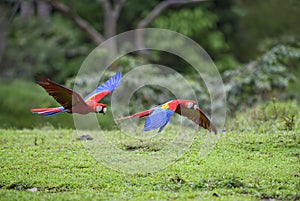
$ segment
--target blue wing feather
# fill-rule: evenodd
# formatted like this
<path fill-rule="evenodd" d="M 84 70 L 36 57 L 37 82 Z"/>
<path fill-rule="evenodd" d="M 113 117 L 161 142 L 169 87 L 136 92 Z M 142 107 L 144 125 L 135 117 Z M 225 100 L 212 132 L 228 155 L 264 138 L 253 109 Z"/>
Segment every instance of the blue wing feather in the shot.
<path fill-rule="evenodd" d="M 162 126 L 160 128 L 158 132 L 158 133 L 162 132 L 162 131 L 167 124 L 170 120 L 171 117 L 174 113 L 175 112 L 171 110 L 167 110 L 167 115 L 165 124 Z"/>
<path fill-rule="evenodd" d="M 123 73 L 119 72 L 112 77 L 104 83 L 102 84 L 96 89 L 89 94 L 84 98 L 86 100 L 102 92 L 107 91 L 112 92 L 121 84 L 121 80 L 122 74 Z"/>
<path fill-rule="evenodd" d="M 157 107 L 146 120 L 143 131 L 147 131 L 152 130 L 159 128 L 160 128 L 159 132 L 161 132 L 167 123 L 169 122 L 170 118 L 174 113 L 175 112 L 171 110 L 167 110 Z"/>

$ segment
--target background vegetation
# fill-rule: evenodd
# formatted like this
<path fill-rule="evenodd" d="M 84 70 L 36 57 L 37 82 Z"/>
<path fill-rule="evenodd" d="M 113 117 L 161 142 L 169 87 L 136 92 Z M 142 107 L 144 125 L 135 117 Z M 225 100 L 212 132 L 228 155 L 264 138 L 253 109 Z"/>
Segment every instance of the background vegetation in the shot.
<path fill-rule="evenodd" d="M 228 114 L 232 115 L 237 111 L 243 110 L 248 106 L 275 98 L 279 100 L 299 100 L 299 67 L 300 49 L 299 28 L 298 24 L 300 3 L 296 0 L 288 0 L 283 3 L 279 0 L 271 0 L 261 1 L 257 0 L 201 1 L 197 3 L 188 3 L 180 4 L 175 1 L 168 1 L 170 4 L 151 20 L 147 19 L 152 12 L 166 2 L 157 0 L 141 3 L 137 0 L 125 1 L 38 1 L 21 1 L 7 0 L 1 2 L 1 38 L 0 65 L 1 91 L 0 95 L 1 127 L 29 128 L 40 127 L 47 122 L 57 127 L 62 118 L 66 119 L 60 127 L 72 127 L 71 118 L 66 117 L 48 118 L 33 116 L 27 111 L 33 107 L 56 106 L 56 104 L 40 90 L 32 84 L 36 75 L 46 76 L 58 82 L 72 87 L 72 79 L 76 74 L 84 59 L 99 43 L 112 35 L 137 28 L 150 27 L 171 29 L 187 36 L 199 43 L 211 56 L 220 72 L 225 84 L 228 98 Z M 157 63 L 171 67 L 185 76 L 193 86 L 204 110 L 209 108 L 209 96 L 203 92 L 205 88 L 200 81 L 194 78 L 192 69 L 184 60 L 167 53 L 154 51 L 146 55 L 140 54 L 128 55 L 115 63 L 112 70 L 125 72 L 142 63 Z M 156 98 L 162 91 L 153 88 L 149 88 L 135 94 L 135 105 L 141 105 L 145 108 L 158 103 Z M 103 121 L 108 122 L 112 120 L 111 115 L 107 115 Z M 158 99 L 162 102 L 170 95 L 166 94 Z M 111 127 L 103 123 L 104 128 L 110 129 Z M 80 20 L 86 24 L 85 28 L 80 24 Z M 14 120 L 17 113 L 20 120 Z M 81 79 L 94 79 L 90 76 Z M 133 83 L 139 80 L 132 80 Z M 115 17 L 110 14 L 115 13 Z"/>
<path fill-rule="evenodd" d="M 3 0 L 0 3 L 0 141 L 1 145 L 0 170 L 0 199 L 7 200 L 93 200 L 98 199 L 109 200 L 143 200 L 147 199 L 160 200 L 189 200 L 196 199 L 213 200 L 299 200 L 300 112 L 299 104 L 300 92 L 300 29 L 299 25 L 300 13 L 300 0 L 294 0 L 154 0 L 148 1 L 128 0 Z M 227 122 L 225 126 L 226 132 L 220 134 L 220 139 L 211 153 L 204 159 L 199 158 L 198 150 L 206 133 L 196 136 L 193 145 L 185 154 L 166 169 L 155 173 L 130 175 L 116 172 L 102 165 L 86 152 L 82 143 L 76 140 L 72 116 L 68 114 L 62 114 L 52 117 L 46 117 L 29 113 L 31 108 L 46 107 L 55 107 L 59 105 L 45 91 L 34 82 L 37 75 L 42 75 L 69 87 L 73 86 L 74 79 L 83 61 L 93 49 L 107 39 L 117 34 L 134 29 L 147 27 L 170 29 L 186 35 L 201 45 L 213 59 L 223 79 L 227 96 Z M 195 75 L 192 67 L 180 58 L 166 52 L 151 51 L 132 53 L 121 58 L 114 63 L 101 81 L 110 77 L 116 71 L 128 72 L 133 68 L 142 64 L 155 63 L 171 67 L 182 75 L 194 89 L 202 108 L 208 112 L 210 108 L 210 98 L 203 83 Z M 99 122 L 103 131 L 120 149 L 141 154 L 150 154 L 162 147 L 163 141 L 126 141 L 118 136 L 109 107 L 109 114 L 99 117 Z M 166 101 L 173 95 L 158 87 L 147 87 L 137 91 L 132 99 L 131 111 L 135 112 Z M 98 75 L 91 74 L 80 77 L 83 92 L 87 93 L 92 89 L 90 83 L 98 79 Z M 157 72 L 153 79 L 164 83 L 175 78 L 172 73 L 166 77 Z M 177 131 L 171 124 L 165 130 L 166 136 L 172 136 Z M 128 85 L 141 81 L 138 77 L 129 81 Z M 109 49 L 112 54 L 117 50 L 114 43 Z M 110 106 L 110 96 L 102 101 Z M 179 90 L 183 86 L 179 83 L 174 83 Z"/>

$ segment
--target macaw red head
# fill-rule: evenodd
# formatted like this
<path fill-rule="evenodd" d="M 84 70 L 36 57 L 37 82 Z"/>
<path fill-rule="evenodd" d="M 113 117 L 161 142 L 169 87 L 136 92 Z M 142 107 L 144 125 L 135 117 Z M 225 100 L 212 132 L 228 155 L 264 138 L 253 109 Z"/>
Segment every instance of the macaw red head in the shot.
<path fill-rule="evenodd" d="M 178 103 L 184 107 L 185 107 L 189 109 L 195 109 L 199 106 L 197 106 L 197 102 L 192 100 L 178 100 Z"/>
<path fill-rule="evenodd" d="M 180 105 L 185 108 L 191 109 L 195 109 L 199 106 L 197 106 L 197 102 L 190 100 L 183 100 L 177 99 L 179 100 L 173 100 L 166 103 L 161 106 L 163 109 L 167 109 L 175 111 L 178 106 L 179 105 Z"/>
<path fill-rule="evenodd" d="M 95 105 L 95 112 L 97 113 L 101 113 L 105 114 L 107 111 L 106 104 L 98 103 Z"/>

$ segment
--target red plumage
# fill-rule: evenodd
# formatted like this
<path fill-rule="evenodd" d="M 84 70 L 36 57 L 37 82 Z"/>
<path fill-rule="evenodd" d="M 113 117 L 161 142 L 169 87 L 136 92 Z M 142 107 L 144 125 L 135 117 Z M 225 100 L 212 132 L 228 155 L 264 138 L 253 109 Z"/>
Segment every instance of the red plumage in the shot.
<path fill-rule="evenodd" d="M 92 92 L 91 92 L 89 96 L 83 99 L 81 95 L 78 93 L 55 82 L 54 82 L 47 78 L 42 77 L 38 77 L 37 82 L 35 82 L 45 89 L 47 93 L 55 99 L 62 107 L 52 108 L 43 108 L 31 109 L 31 112 L 48 116 L 54 115 L 63 112 L 73 113 L 86 114 L 93 112 L 100 113 L 105 113 L 107 109 L 105 104 L 99 103 L 102 98 L 111 93 L 114 89 L 120 85 L 121 81 L 122 73 L 116 73 L 116 75 L 112 77 Z"/>
<path fill-rule="evenodd" d="M 214 132 L 216 135 L 217 131 L 217 130 L 207 115 L 198 107 L 197 102 L 190 100 L 183 100 L 177 99 L 179 100 L 172 100 L 164 104 L 163 104 L 151 109 L 137 113 L 124 117 L 123 117 L 116 119 L 117 121 L 122 120 L 129 119 L 135 117 L 141 118 L 144 117 L 148 117 L 157 109 L 170 110 L 176 112 L 176 113 L 186 117 L 194 122 L 200 126 L 204 128 Z"/>

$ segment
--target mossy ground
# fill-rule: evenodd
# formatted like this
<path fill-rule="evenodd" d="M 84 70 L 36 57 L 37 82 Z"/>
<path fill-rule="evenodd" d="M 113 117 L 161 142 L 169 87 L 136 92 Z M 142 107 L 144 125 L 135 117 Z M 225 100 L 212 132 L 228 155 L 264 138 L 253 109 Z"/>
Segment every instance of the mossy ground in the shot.
<path fill-rule="evenodd" d="M 115 171 L 97 161 L 87 150 L 82 141 L 75 139 L 78 137 L 76 132 L 72 130 L 47 129 L 19 130 L 0 130 L 1 153 L 0 164 L 0 200 L 7 200 L 153 200 L 191 200 L 195 199 L 208 200 L 257 200 L 262 199 L 295 200 L 300 199 L 300 138 L 299 134 L 300 130 L 298 124 L 290 131 L 280 130 L 269 124 L 262 124 L 260 128 L 244 130 L 236 129 L 221 133 L 219 139 L 213 149 L 204 157 L 199 156 L 199 150 L 202 146 L 202 129 L 194 140 L 192 144 L 183 156 L 175 160 L 167 167 L 156 172 L 141 174 L 137 173 L 129 174 Z M 118 138 L 115 142 L 123 152 L 132 152 L 131 147 L 135 147 L 135 153 L 150 154 L 154 151 L 159 151 L 159 144 L 143 142 L 143 147 L 136 146 L 135 141 L 122 143 L 122 138 Z M 103 131 L 108 136 L 113 136 L 117 131 Z M 37 188 L 37 192 L 27 192 L 33 188 Z M 165 133 L 171 132 L 171 126 Z"/>

